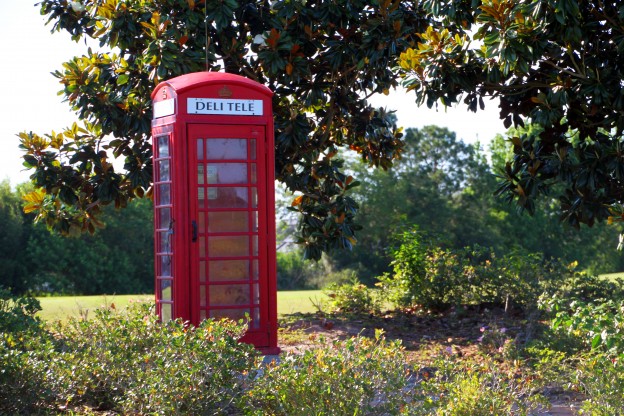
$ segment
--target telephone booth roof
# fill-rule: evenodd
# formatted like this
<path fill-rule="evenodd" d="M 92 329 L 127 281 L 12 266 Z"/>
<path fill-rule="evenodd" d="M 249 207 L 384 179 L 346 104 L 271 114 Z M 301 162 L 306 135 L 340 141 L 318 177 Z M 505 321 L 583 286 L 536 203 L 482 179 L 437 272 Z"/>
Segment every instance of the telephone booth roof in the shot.
<path fill-rule="evenodd" d="M 177 94 L 181 94 L 190 88 L 195 89 L 205 86 L 227 83 L 229 85 L 238 86 L 257 91 L 259 93 L 270 97 L 274 94 L 269 88 L 252 80 L 235 74 L 219 72 L 197 72 L 179 76 L 162 82 L 154 90 L 151 95 L 152 99 L 156 97 L 159 90 L 167 86 L 173 89 Z"/>

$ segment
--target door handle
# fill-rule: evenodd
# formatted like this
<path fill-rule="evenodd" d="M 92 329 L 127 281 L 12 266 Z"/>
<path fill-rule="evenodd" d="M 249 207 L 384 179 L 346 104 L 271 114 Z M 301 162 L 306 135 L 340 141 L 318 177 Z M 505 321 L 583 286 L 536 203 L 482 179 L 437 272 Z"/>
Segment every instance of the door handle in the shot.
<path fill-rule="evenodd" d="M 195 220 L 192 220 L 192 242 L 196 242 L 197 241 L 198 233 L 198 228 L 197 224 Z"/>

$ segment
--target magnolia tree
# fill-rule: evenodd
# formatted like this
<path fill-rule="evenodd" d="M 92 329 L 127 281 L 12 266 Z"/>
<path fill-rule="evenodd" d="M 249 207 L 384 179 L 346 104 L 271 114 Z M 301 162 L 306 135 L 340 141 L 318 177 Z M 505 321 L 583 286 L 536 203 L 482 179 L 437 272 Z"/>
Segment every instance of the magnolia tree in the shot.
<path fill-rule="evenodd" d="M 624 219 L 624 156 L 624 6 L 620 1 L 532 0 L 439 1 L 427 0 L 422 7 L 437 18 L 419 37 L 418 45 L 402 53 L 400 63 L 406 85 L 416 93 L 418 102 L 431 106 L 436 101 L 451 105 L 461 100 L 474 110 L 484 105 L 483 97 L 500 98 L 500 116 L 507 127 L 528 122 L 541 126 L 541 133 L 512 137 L 514 156 L 501 173 L 502 183 L 497 192 L 510 200 L 516 199 L 521 208 L 533 213 L 536 198 L 556 188 L 560 195 L 562 218 L 577 227 L 582 223 L 593 225 L 596 220 L 620 220 Z"/>
<path fill-rule="evenodd" d="M 416 94 L 417 103 L 451 105 L 463 100 L 473 112 L 484 105 L 484 97 L 500 97 L 501 118 L 507 126 L 528 121 L 544 126 L 540 136 L 513 137 L 515 156 L 507 165 L 499 192 L 532 212 L 535 198 L 559 181 L 564 184 L 562 211 L 571 224 L 588 223 L 624 212 L 617 207 L 623 196 L 621 152 L 622 106 L 623 7 L 616 2 L 579 2 L 572 0 L 475 0 L 373 1 L 341 0 L 240 1 L 232 0 L 45 0 L 38 4 L 55 31 L 68 31 L 76 41 L 86 37 L 95 39 L 101 50 L 91 50 L 84 56 L 74 57 L 54 73 L 63 87 L 62 93 L 83 122 L 61 132 L 42 135 L 20 133 L 26 166 L 34 169 L 32 179 L 38 189 L 28 196 L 28 211 L 34 211 L 51 227 L 66 233 L 96 229 L 102 204 L 125 205 L 130 199 L 151 193 L 150 94 L 157 82 L 192 71 L 223 71 L 244 75 L 274 90 L 276 175 L 294 195 L 290 208 L 301 214 L 297 241 L 305 246 L 308 258 L 319 258 L 323 251 L 355 244 L 357 205 L 347 194 L 358 182 L 343 172 L 341 160 L 335 156 L 340 149 L 351 149 L 370 165 L 387 168 L 401 155 L 402 140 L 390 114 L 370 106 L 366 100 L 374 94 L 385 93 L 402 83 Z M 124 158 L 123 170 L 116 169 L 110 158 Z"/>
<path fill-rule="evenodd" d="M 224 71 L 239 74 L 264 84 L 274 91 L 276 176 L 294 195 L 291 208 L 301 213 L 298 242 L 305 245 L 308 258 L 319 258 L 322 252 L 337 247 L 350 247 L 356 240 L 354 219 L 358 206 L 346 193 L 358 182 L 343 173 L 341 161 L 335 156 L 340 148 L 352 149 L 371 165 L 388 168 L 401 151 L 401 134 L 385 110 L 372 108 L 366 101 L 371 95 L 386 92 L 400 83 L 395 69 L 400 53 L 414 46 L 429 18 L 411 2 L 388 1 L 247 1 L 225 0 L 45 0 L 40 3 L 41 13 L 48 16 L 53 31 L 68 31 L 76 41 L 86 37 L 99 41 L 101 50 L 89 50 L 87 55 L 73 58 L 54 74 L 63 86 L 62 93 L 84 124 L 44 136 L 21 133 L 26 164 L 35 170 L 31 178 L 40 189 L 29 196 L 28 210 L 33 210 L 52 227 L 66 233 L 95 230 L 102 205 L 113 203 L 123 207 L 129 199 L 150 194 L 152 173 L 150 141 L 151 92 L 159 81 L 194 71 Z M 124 158 L 123 171 L 117 171 L 110 158 Z"/>

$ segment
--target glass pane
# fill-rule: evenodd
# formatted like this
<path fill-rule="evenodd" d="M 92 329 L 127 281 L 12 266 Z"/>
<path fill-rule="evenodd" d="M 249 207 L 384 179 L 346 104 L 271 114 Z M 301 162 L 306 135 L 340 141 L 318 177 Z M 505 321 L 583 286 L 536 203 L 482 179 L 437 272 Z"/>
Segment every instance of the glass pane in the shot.
<path fill-rule="evenodd" d="M 201 187 L 199 188 L 198 189 L 198 198 L 199 208 L 204 209 L 206 204 L 205 201 L 205 192 L 206 192 L 205 188 Z"/>
<path fill-rule="evenodd" d="M 205 307 L 206 305 L 206 286 L 204 285 L 200 285 L 200 305 L 201 307 Z"/>
<path fill-rule="evenodd" d="M 249 255 L 249 236 L 210 236 L 208 240 L 208 252 L 211 257 L 222 257 L 245 256 Z"/>
<path fill-rule="evenodd" d="M 256 141 L 255 139 L 251 139 L 250 142 L 250 158 L 251 160 L 255 160 L 256 158 Z"/>
<path fill-rule="evenodd" d="M 158 181 L 166 182 L 171 180 L 170 171 L 170 161 L 168 160 L 162 160 L 158 161 L 158 168 L 159 174 Z"/>
<path fill-rule="evenodd" d="M 209 262 L 209 278 L 211 282 L 239 280 L 249 280 L 249 260 L 216 260 Z"/>
<path fill-rule="evenodd" d="M 248 192 L 247 188 L 239 187 L 226 187 L 212 188 L 208 187 L 208 208 L 248 208 Z"/>
<path fill-rule="evenodd" d="M 230 212 L 208 212 L 208 232 L 241 232 L 248 231 L 248 215 L 247 211 L 234 211 Z"/>
<path fill-rule="evenodd" d="M 231 139 L 207 139 L 207 159 L 225 160 L 226 159 L 247 159 L 247 139 Z"/>
<path fill-rule="evenodd" d="M 157 138 L 158 156 L 159 158 L 168 157 L 169 155 L 169 140 L 168 136 L 162 136 Z"/>
<path fill-rule="evenodd" d="M 257 208 L 258 204 L 258 197 L 257 188 L 253 187 L 251 189 L 251 199 L 252 197 L 251 206 L 253 208 Z"/>
<path fill-rule="evenodd" d="M 210 306 L 222 306 L 246 305 L 250 303 L 250 289 L 249 285 L 211 285 L 209 290 L 210 296 L 209 300 Z"/>
<path fill-rule="evenodd" d="M 159 208 L 158 211 L 158 219 L 159 221 L 158 228 L 168 228 L 170 227 L 171 217 L 171 209 L 169 208 Z"/>
<path fill-rule="evenodd" d="M 207 319 L 207 312 L 204 310 L 200 310 L 200 320 L 203 320 Z"/>
<path fill-rule="evenodd" d="M 210 184 L 243 184 L 247 183 L 247 163 L 219 163 L 217 164 L 212 164 L 207 166 L 208 182 Z"/>
<path fill-rule="evenodd" d="M 204 148 L 203 139 L 197 139 L 197 159 L 200 160 L 204 159 Z"/>
<path fill-rule="evenodd" d="M 161 280 L 160 283 L 160 299 L 163 300 L 168 300 L 168 301 L 172 300 L 172 281 L 168 279 L 166 280 Z"/>
<path fill-rule="evenodd" d="M 159 184 L 157 190 L 158 188 L 158 197 L 157 204 L 160 205 L 168 205 L 171 203 L 170 184 Z"/>
<path fill-rule="evenodd" d="M 204 261 L 200 261 L 199 264 L 199 278 L 200 282 L 205 282 L 206 280 L 206 262 Z"/>
<path fill-rule="evenodd" d="M 198 185 L 202 185 L 205 183 L 204 176 L 204 168 L 205 168 L 204 164 L 200 163 L 199 163 L 197 167 L 197 183 Z"/>
<path fill-rule="evenodd" d="M 170 277 L 171 275 L 171 257 L 169 256 L 160 256 L 160 276 L 163 277 Z"/>
<path fill-rule="evenodd" d="M 253 308 L 252 319 L 251 327 L 254 328 L 259 328 L 260 324 L 260 309 L 258 308 Z"/>
<path fill-rule="evenodd" d="M 251 212 L 252 224 L 252 228 L 251 226 L 252 231 L 257 232 L 258 230 L 258 211 L 253 211 Z"/>
<path fill-rule="evenodd" d="M 254 184 L 257 183 L 256 165 L 257 164 L 253 163 L 251 165 L 251 174 L 250 183 Z"/>
<path fill-rule="evenodd" d="M 205 232 L 205 218 L 206 214 L 203 212 L 199 212 L 198 217 L 198 226 L 200 234 Z"/>
<path fill-rule="evenodd" d="M 172 240 L 173 236 L 172 231 L 168 230 L 166 231 L 162 231 L 157 234 L 159 234 L 158 247 L 158 252 L 163 253 L 168 253 L 172 252 Z"/>
<path fill-rule="evenodd" d="M 166 322 L 171 321 L 172 317 L 172 304 L 164 303 L 160 305 L 161 307 L 161 318 L 162 322 Z"/>
<path fill-rule="evenodd" d="M 253 256 L 258 256 L 259 248 L 258 244 L 259 244 L 258 236 L 256 235 L 255 234 L 252 238 L 253 249 Z"/>
<path fill-rule="evenodd" d="M 260 303 L 259 284 L 257 283 L 256 282 L 253 286 L 253 291 L 254 295 L 253 298 L 253 302 L 254 304 L 258 304 Z"/>
<path fill-rule="evenodd" d="M 252 278 L 253 280 L 257 280 L 259 277 L 259 267 L 258 260 L 253 260 L 252 267 Z"/>
<path fill-rule="evenodd" d="M 199 244 L 199 256 L 201 257 L 205 257 L 206 253 L 206 246 L 205 237 L 200 237 L 198 242 Z"/>
<path fill-rule="evenodd" d="M 249 315 L 249 309 L 222 309 L 218 310 L 210 310 L 210 317 L 217 319 L 228 318 L 237 321 L 241 319 L 246 319 L 246 314 Z"/>

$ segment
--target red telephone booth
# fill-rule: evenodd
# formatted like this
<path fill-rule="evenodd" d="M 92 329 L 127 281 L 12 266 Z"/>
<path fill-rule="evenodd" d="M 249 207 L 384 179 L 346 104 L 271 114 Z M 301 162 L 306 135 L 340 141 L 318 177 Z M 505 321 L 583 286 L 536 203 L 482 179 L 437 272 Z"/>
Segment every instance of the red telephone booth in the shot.
<path fill-rule="evenodd" d="M 272 92 L 261 84 L 234 74 L 204 72 L 188 74 L 160 83 L 152 94 L 154 113 L 152 124 L 154 159 L 155 259 L 157 310 L 162 320 L 181 318 L 196 325 L 204 319 L 228 317 L 236 320 L 250 316 L 249 328 L 242 341 L 251 343 L 264 353 L 278 354 L 277 334 L 274 182 Z"/>

